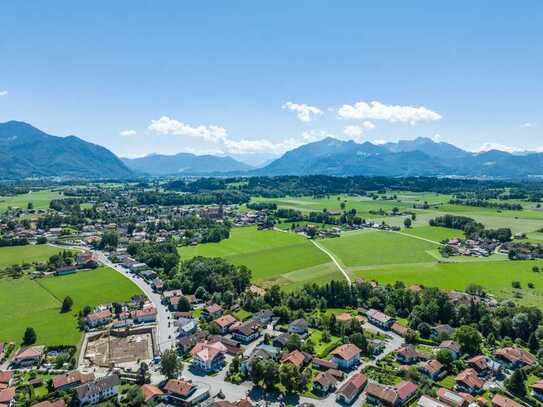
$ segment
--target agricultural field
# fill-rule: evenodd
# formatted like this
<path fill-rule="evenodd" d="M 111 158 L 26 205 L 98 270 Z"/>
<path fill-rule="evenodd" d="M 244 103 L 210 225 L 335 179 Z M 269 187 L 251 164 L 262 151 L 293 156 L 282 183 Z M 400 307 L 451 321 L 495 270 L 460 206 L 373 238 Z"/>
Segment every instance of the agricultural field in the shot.
<path fill-rule="evenodd" d="M 26 263 L 43 262 L 49 259 L 53 255 L 57 254 L 64 249 L 47 245 L 27 245 L 23 246 L 0 247 L 0 270 L 10 265 Z"/>
<path fill-rule="evenodd" d="M 487 262 L 441 263 L 437 262 L 413 266 L 408 264 L 388 266 L 364 270 L 354 271 L 353 276 L 376 281 L 385 284 L 401 281 L 407 285 L 418 284 L 446 289 L 464 290 L 470 284 L 479 284 L 499 299 L 511 299 L 523 304 L 541 306 L 543 305 L 543 273 L 531 271 L 534 266 L 543 267 L 543 262 L 527 261 L 485 261 Z M 520 281 L 521 289 L 512 289 L 512 281 Z M 528 283 L 533 283 L 535 288 L 529 288 Z"/>
<path fill-rule="evenodd" d="M 62 192 L 58 191 L 45 190 L 41 191 L 30 192 L 26 194 L 15 195 L 15 196 L 0 197 L 0 212 L 4 211 L 9 207 L 26 208 L 29 202 L 33 203 L 34 209 L 45 209 L 49 207 L 51 200 L 62 198 L 63 196 Z"/>
<path fill-rule="evenodd" d="M 222 257 L 236 265 L 244 265 L 252 270 L 253 280 L 262 285 L 276 284 L 298 286 L 308 282 L 323 282 L 335 279 L 340 279 L 341 275 L 332 262 L 330 258 L 316 247 L 306 238 L 293 233 L 274 231 L 259 231 L 254 227 L 233 228 L 230 238 L 217 243 L 210 243 L 178 248 L 181 258 L 185 260 L 196 256 L 213 257 Z"/>
<path fill-rule="evenodd" d="M 440 227 L 422 226 L 417 226 L 419 227 L 407 228 L 402 229 L 402 233 L 440 243 L 444 240 L 455 238 L 464 238 L 464 234 L 463 231 Z"/>
<path fill-rule="evenodd" d="M 103 303 L 128 300 L 132 296 L 140 293 L 139 288 L 129 280 L 110 268 L 102 267 L 97 269 L 59 277 L 49 277 L 32 280 L 26 277 L 17 280 L 9 279 L 0 279 L 0 307 L 3 311 L 0 315 L 0 341 L 12 341 L 19 343 L 26 327 L 33 327 L 37 334 L 37 343 L 47 345 L 77 345 L 82 337 L 77 325 L 77 314 L 86 305 L 94 306 Z M 68 295 L 73 299 L 74 303 L 72 310 L 65 314 L 60 313 L 61 301 Z"/>

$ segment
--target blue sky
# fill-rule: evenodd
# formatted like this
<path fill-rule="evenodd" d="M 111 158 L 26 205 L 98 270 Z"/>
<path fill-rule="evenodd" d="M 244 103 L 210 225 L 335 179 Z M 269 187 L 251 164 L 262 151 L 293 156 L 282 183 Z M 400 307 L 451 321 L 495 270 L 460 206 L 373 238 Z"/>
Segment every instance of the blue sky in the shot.
<path fill-rule="evenodd" d="M 182 151 L 229 154 L 253 163 L 262 161 L 289 148 L 330 135 L 360 141 L 389 141 L 426 136 L 474 150 L 486 145 L 512 149 L 543 149 L 543 1 L 470 1 L 441 2 L 431 1 L 272 1 L 155 1 L 103 1 L 81 2 L 7 1 L 0 3 L 0 121 L 23 120 L 57 136 L 73 134 L 105 146 L 122 156 L 139 156 L 154 152 L 170 154 Z"/>

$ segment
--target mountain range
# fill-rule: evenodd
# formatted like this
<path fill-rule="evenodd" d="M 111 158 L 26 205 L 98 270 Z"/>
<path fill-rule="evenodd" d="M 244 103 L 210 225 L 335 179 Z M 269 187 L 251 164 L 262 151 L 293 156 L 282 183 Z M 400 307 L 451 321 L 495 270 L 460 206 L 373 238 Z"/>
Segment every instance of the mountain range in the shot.
<path fill-rule="evenodd" d="M 12 179 L 59 176 L 81 178 L 99 178 L 122 179 L 146 175 L 160 176 L 169 175 L 244 175 L 251 176 L 306 175 L 322 174 L 340 176 L 362 175 L 369 176 L 446 176 L 518 179 L 543 176 L 543 153 L 516 154 L 495 150 L 478 153 L 469 152 L 448 143 L 434 141 L 428 137 L 383 144 L 360 143 L 329 138 L 307 144 L 287 152 L 279 158 L 260 168 L 255 168 L 229 157 L 206 155 L 201 156 L 185 153 L 173 155 L 162 155 L 154 154 L 137 159 L 119 158 L 104 147 L 87 142 L 75 136 L 61 137 L 50 135 L 24 122 L 12 121 L 0 124 L 0 179 Z"/>

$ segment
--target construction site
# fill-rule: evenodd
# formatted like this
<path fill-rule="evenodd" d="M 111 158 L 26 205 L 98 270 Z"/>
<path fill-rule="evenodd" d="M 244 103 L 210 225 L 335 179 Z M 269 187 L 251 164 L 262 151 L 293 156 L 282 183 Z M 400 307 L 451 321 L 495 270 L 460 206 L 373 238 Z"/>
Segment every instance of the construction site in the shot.
<path fill-rule="evenodd" d="M 154 327 L 144 327 L 144 328 L 125 330 L 108 330 L 86 334 L 83 345 L 83 351 L 80 360 L 80 367 L 97 367 L 108 368 L 128 366 L 132 364 L 150 360 L 159 353 L 155 341 L 156 332 Z"/>

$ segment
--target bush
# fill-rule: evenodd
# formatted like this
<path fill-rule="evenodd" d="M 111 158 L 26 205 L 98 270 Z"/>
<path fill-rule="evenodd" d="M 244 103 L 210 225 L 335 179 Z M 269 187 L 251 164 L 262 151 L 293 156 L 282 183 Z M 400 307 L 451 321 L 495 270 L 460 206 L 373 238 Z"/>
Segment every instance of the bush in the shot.
<path fill-rule="evenodd" d="M 521 287 L 521 283 L 518 281 L 513 281 L 511 284 L 513 288 L 518 289 L 522 288 Z"/>

